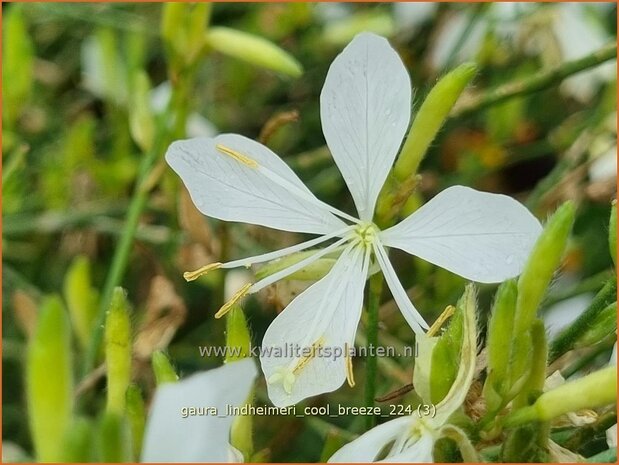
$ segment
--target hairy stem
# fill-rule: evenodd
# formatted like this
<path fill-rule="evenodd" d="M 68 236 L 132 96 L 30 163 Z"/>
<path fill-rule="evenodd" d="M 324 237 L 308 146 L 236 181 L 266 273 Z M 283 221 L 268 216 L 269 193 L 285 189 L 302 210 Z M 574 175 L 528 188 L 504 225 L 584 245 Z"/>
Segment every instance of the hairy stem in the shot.
<path fill-rule="evenodd" d="M 525 79 L 519 79 L 489 91 L 455 108 L 452 116 L 457 117 L 464 116 L 515 97 L 536 92 L 553 86 L 570 76 L 585 70 L 599 65 L 618 56 L 616 44 L 610 43 L 598 50 L 582 58 L 564 63 L 551 69 L 543 71 Z"/>
<path fill-rule="evenodd" d="M 382 274 L 378 273 L 370 278 L 370 282 L 367 303 L 368 318 L 367 337 L 367 343 L 368 347 L 374 347 L 369 352 L 366 363 L 365 403 L 366 407 L 373 407 L 376 395 L 376 384 L 377 366 L 376 349 L 378 342 L 379 306 L 383 283 L 383 278 Z M 370 414 L 366 420 L 366 427 L 370 430 L 376 423 L 376 418 Z"/>

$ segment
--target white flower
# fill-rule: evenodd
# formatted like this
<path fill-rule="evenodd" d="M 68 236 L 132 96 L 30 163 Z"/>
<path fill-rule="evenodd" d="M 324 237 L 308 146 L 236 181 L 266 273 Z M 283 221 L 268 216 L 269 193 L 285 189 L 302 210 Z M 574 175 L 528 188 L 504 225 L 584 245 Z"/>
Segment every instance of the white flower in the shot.
<path fill-rule="evenodd" d="M 353 385 L 351 360 L 346 356 L 322 356 L 328 349 L 352 347 L 362 308 L 363 291 L 371 259 L 377 262 L 395 299 L 407 322 L 416 333 L 423 333 L 427 325 L 410 301 L 388 258 L 387 247 L 399 248 L 474 281 L 499 282 L 519 274 L 530 250 L 541 230 L 540 224 L 524 206 L 507 196 L 479 192 L 461 185 L 448 188 L 399 224 L 381 232 L 372 222 L 377 197 L 390 170 L 408 127 L 411 111 L 411 84 L 403 63 L 384 38 L 364 32 L 357 36 L 334 61 L 328 72 L 321 96 L 321 118 L 326 141 L 351 193 L 359 215 L 357 219 L 317 199 L 283 161 L 265 146 L 239 135 L 227 134 L 214 137 L 173 142 L 166 155 L 167 161 L 182 179 L 198 209 L 206 215 L 224 220 L 245 222 L 288 231 L 318 234 L 317 238 L 274 252 L 226 263 L 214 263 L 184 276 L 190 280 L 215 268 L 233 268 L 273 260 L 336 238 L 333 243 L 291 266 L 241 289 L 215 316 L 222 316 L 243 296 L 256 292 L 332 252 L 341 251 L 339 258 L 329 273 L 293 300 L 268 328 L 263 341 L 261 364 L 267 379 L 270 400 L 277 406 L 291 405 L 307 397 L 335 390 L 347 379 Z M 307 352 L 287 351 L 286 347 L 305 348 Z"/>
<path fill-rule="evenodd" d="M 206 372 L 194 375 L 177 383 L 167 383 L 157 389 L 147 422 L 141 460 L 145 462 L 236 462 L 243 461 L 242 455 L 229 444 L 230 428 L 235 417 L 226 414 L 228 406 L 239 406 L 246 401 L 257 372 L 253 359 L 243 359 Z M 203 410 L 215 407 L 217 414 Z M 187 409 L 200 409 L 193 412 Z"/>
<path fill-rule="evenodd" d="M 460 348 L 460 357 L 457 375 L 447 394 L 435 407 L 433 416 L 422 416 L 418 413 L 394 419 L 375 427 L 341 448 L 328 461 L 332 463 L 353 462 L 363 463 L 376 462 L 423 463 L 433 462 L 433 448 L 436 441 L 443 436 L 448 436 L 455 440 L 461 450 L 462 456 L 465 462 L 479 462 L 466 434 L 456 426 L 448 424 L 449 418 L 465 400 L 474 377 L 477 348 L 477 341 L 475 293 L 472 287 L 468 287 L 463 298 L 463 311 L 462 344 Z M 432 356 L 432 349 L 426 354 L 420 354 L 425 360 L 416 359 L 415 372 L 423 363 L 428 363 Z M 422 340 L 436 342 L 439 338 L 428 338 L 423 335 Z M 414 381 L 416 390 L 419 394 L 418 383 Z"/>

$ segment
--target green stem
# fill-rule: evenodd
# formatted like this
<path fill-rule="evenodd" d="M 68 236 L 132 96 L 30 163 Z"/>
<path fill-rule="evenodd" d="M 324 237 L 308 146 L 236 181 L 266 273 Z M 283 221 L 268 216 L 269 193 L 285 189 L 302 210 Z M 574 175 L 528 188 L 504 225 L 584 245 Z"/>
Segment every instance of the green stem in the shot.
<path fill-rule="evenodd" d="M 586 310 L 567 328 L 556 337 L 551 343 L 549 361 L 552 362 L 572 348 L 577 339 L 589 329 L 589 325 L 593 322 L 599 313 L 604 310 L 609 303 L 617 299 L 617 284 L 614 278 L 611 278 L 599 292 Z"/>
<path fill-rule="evenodd" d="M 141 215 L 147 203 L 151 184 L 151 175 L 156 162 L 172 137 L 182 132 L 187 113 L 186 109 L 187 95 L 186 84 L 181 81 L 177 81 L 167 109 L 163 113 L 158 122 L 156 137 L 153 147 L 143 158 L 139 168 L 137 185 L 129 206 L 120 241 L 114 253 L 109 271 L 101 295 L 100 303 L 91 341 L 84 359 L 82 370 L 82 376 L 86 376 L 95 366 L 102 340 L 105 315 L 110 303 L 114 288 L 119 285 L 124 276 Z M 169 121 L 174 116 L 174 126 L 171 131 Z"/>
<path fill-rule="evenodd" d="M 519 79 L 501 86 L 463 104 L 455 109 L 453 116 L 459 117 L 464 116 L 515 97 L 532 93 L 554 86 L 568 77 L 580 72 L 599 65 L 617 56 L 617 48 L 615 43 L 609 43 L 595 52 L 582 58 L 564 63 L 549 70 L 543 71 L 523 80 Z"/>
<path fill-rule="evenodd" d="M 372 348 L 369 353 L 366 362 L 365 404 L 368 407 L 373 407 L 376 394 L 376 383 L 377 367 L 376 348 L 378 344 L 379 307 L 383 284 L 383 276 L 379 272 L 370 278 L 370 282 L 367 303 L 368 318 L 367 337 L 367 345 Z M 376 423 L 376 418 L 370 414 L 366 420 L 366 427 L 370 430 Z"/>

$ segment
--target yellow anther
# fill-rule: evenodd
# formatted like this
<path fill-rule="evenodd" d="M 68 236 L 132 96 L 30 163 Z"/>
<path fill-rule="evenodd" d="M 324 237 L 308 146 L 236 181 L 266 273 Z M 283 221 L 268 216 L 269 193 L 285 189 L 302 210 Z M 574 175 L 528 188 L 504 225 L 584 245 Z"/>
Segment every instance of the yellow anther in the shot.
<path fill-rule="evenodd" d="M 314 342 L 311 347 L 308 355 L 304 356 L 305 357 L 300 358 L 292 370 L 292 373 L 296 375 L 314 358 L 316 357 L 316 352 L 324 345 L 324 340 L 321 336 L 321 338 Z"/>
<path fill-rule="evenodd" d="M 218 269 L 222 266 L 222 263 L 216 262 L 217 263 L 212 263 L 204 266 L 196 270 L 183 273 L 184 279 L 189 282 L 194 280 L 207 273 L 213 270 Z"/>
<path fill-rule="evenodd" d="M 346 377 L 348 384 L 350 387 L 354 387 L 356 383 L 355 384 L 353 369 L 352 358 L 348 349 L 348 345 L 346 342 L 345 346 L 345 350 L 346 372 Z"/>
<path fill-rule="evenodd" d="M 215 315 L 215 318 L 220 318 L 230 311 L 235 304 L 248 293 L 248 291 L 252 285 L 252 283 L 247 283 L 238 291 L 233 295 L 231 299 L 222 306 Z"/>
<path fill-rule="evenodd" d="M 258 163 L 254 160 L 234 150 L 224 146 L 220 144 L 216 144 L 216 149 L 225 154 L 231 157 L 237 161 L 249 167 L 254 168 L 258 168 Z"/>
<path fill-rule="evenodd" d="M 450 305 L 445 308 L 445 309 L 437 319 L 432 325 L 428 331 L 426 335 L 429 337 L 434 336 L 440 329 L 443 325 L 454 313 L 456 309 L 454 306 Z"/>

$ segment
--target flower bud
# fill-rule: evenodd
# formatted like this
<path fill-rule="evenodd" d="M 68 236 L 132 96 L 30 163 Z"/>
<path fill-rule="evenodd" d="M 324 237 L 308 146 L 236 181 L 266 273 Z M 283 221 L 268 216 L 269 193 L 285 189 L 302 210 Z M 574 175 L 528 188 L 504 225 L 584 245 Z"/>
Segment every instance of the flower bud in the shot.
<path fill-rule="evenodd" d="M 83 256 L 79 256 L 74 259 L 67 272 L 64 279 L 64 296 L 69 312 L 74 330 L 80 346 L 84 349 L 88 347 L 96 317 L 98 305 L 98 296 L 97 292 L 91 285 L 90 263 L 87 257 Z"/>
<path fill-rule="evenodd" d="M 155 376 L 157 387 L 165 383 L 174 382 L 178 381 L 179 378 L 174 369 L 170 361 L 163 351 L 155 351 L 152 356 L 151 362 Z"/>
<path fill-rule="evenodd" d="M 109 309 L 106 316 L 105 329 L 105 352 L 107 375 L 107 410 L 120 415 L 124 414 L 126 391 L 130 381 L 132 356 L 131 327 L 129 309 L 124 290 L 118 286 L 114 291 Z"/>
<path fill-rule="evenodd" d="M 73 407 L 73 385 L 70 323 L 59 296 L 45 297 L 42 302 L 35 332 L 28 345 L 26 370 L 26 394 L 28 406 L 29 422 L 37 461 L 42 462 L 61 461 L 63 440 L 71 422 Z"/>
<path fill-rule="evenodd" d="M 417 173 L 418 167 L 428 148 L 445 121 L 460 95 L 472 79 L 476 73 L 476 65 L 472 63 L 464 63 L 445 75 L 432 89 L 422 104 L 413 122 L 394 168 L 393 172 L 397 180 L 401 182 Z"/>
<path fill-rule="evenodd" d="M 286 52 L 274 44 L 260 37 L 232 29 L 223 27 L 213 27 L 208 30 L 206 34 L 206 42 L 212 49 L 229 56 L 240 59 L 255 65 L 294 77 L 299 77 L 303 71 L 302 67 L 296 59 Z"/>
<path fill-rule="evenodd" d="M 250 356 L 251 342 L 251 337 L 242 308 L 238 305 L 234 305 L 232 309 L 228 312 L 226 320 L 226 344 L 228 351 L 226 352 L 225 363 L 236 361 Z"/>

